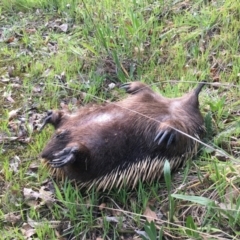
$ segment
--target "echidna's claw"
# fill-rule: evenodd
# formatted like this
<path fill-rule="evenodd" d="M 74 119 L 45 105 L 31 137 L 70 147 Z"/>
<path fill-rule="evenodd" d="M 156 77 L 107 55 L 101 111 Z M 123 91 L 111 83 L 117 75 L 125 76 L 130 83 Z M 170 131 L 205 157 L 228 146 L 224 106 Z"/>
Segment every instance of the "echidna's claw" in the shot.
<path fill-rule="evenodd" d="M 51 167 L 58 168 L 63 167 L 63 166 L 74 162 L 75 160 L 75 155 L 78 151 L 78 148 L 76 147 L 68 147 L 66 148 L 65 148 L 61 151 L 53 155 L 55 158 L 49 163 L 53 166 Z"/>
<path fill-rule="evenodd" d="M 63 167 L 65 165 L 71 163 L 75 161 L 75 157 L 72 153 L 71 155 L 66 156 L 68 157 L 63 156 L 65 157 L 61 157 L 57 159 L 55 159 L 51 162 L 49 163 L 53 166 L 51 167 L 58 168 Z"/>
<path fill-rule="evenodd" d="M 164 142 L 167 138 L 169 134 L 169 131 L 163 131 L 160 136 L 159 138 L 160 138 L 158 142 L 158 144 L 159 146 L 162 142 L 163 144 L 163 140 Z"/>
<path fill-rule="evenodd" d="M 136 94 L 140 93 L 144 91 L 145 92 L 153 93 L 153 91 L 148 87 L 144 84 L 139 82 L 127 82 L 129 83 L 125 83 L 120 86 L 120 88 L 124 89 L 127 93 L 132 94 Z"/>
<path fill-rule="evenodd" d="M 173 132 L 170 134 L 170 136 L 167 143 L 167 148 L 170 146 L 174 139 L 176 134 Z"/>
<path fill-rule="evenodd" d="M 158 145 L 160 145 L 164 143 L 165 141 L 166 143 L 166 147 L 168 148 L 170 146 L 174 139 L 175 135 L 175 133 L 173 132 L 168 131 L 170 130 L 160 130 L 158 134 L 156 136 L 154 140 L 154 142 L 158 142 Z"/>
<path fill-rule="evenodd" d="M 125 90 L 127 93 L 129 91 L 131 83 L 123 83 L 125 84 L 121 84 L 120 88 Z"/>
<path fill-rule="evenodd" d="M 162 134 L 163 136 L 164 131 L 160 130 L 158 134 L 156 136 L 154 140 L 155 143 L 160 137 L 161 139 Z"/>
<path fill-rule="evenodd" d="M 51 117 L 52 119 L 52 113 L 54 113 L 50 110 L 48 110 L 47 113 L 47 115 L 43 122 L 43 123 L 39 130 L 41 132 L 48 123 L 50 123 Z"/>

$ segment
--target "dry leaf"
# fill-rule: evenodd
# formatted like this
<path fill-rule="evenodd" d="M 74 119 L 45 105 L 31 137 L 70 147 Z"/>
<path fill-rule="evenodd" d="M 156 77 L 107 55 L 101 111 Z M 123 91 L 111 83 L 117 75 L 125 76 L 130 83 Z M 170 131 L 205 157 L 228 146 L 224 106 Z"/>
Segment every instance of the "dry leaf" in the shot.
<path fill-rule="evenodd" d="M 14 66 L 8 66 L 8 76 L 10 77 L 14 77 L 14 70 L 15 70 Z"/>
<path fill-rule="evenodd" d="M 31 33 L 29 34 L 34 33 L 36 32 L 36 29 L 34 28 L 32 29 L 26 29 L 25 32 L 27 33 Z"/>
<path fill-rule="evenodd" d="M 22 86 L 21 85 L 16 83 L 14 83 L 10 84 L 11 87 L 16 88 L 21 88 Z"/>
<path fill-rule="evenodd" d="M 42 227 L 46 222 L 35 221 L 28 216 L 27 217 L 27 222 L 30 226 L 34 228 L 37 227 Z M 59 225 L 63 222 L 59 221 L 49 221 L 48 224 L 49 227 L 55 229 L 59 227 Z"/>
<path fill-rule="evenodd" d="M 1 82 L 6 83 L 10 81 L 10 79 L 8 77 L 4 76 L 1 77 Z"/>
<path fill-rule="evenodd" d="M 157 216 L 155 212 L 151 210 L 149 206 L 147 206 L 143 214 L 149 222 L 153 221 L 158 218 L 157 217 Z"/>
<path fill-rule="evenodd" d="M 59 26 L 59 29 L 64 32 L 67 32 L 68 28 L 68 24 L 63 24 Z"/>
<path fill-rule="evenodd" d="M 221 87 L 221 83 L 217 82 L 213 82 L 212 85 L 212 87 L 215 89 L 219 89 L 217 88 Z M 214 76 L 213 81 L 215 78 Z"/>
<path fill-rule="evenodd" d="M 37 232 L 36 231 L 36 230 L 29 225 L 30 224 L 24 223 L 21 229 L 22 234 L 28 239 Z"/>
<path fill-rule="evenodd" d="M 42 199 L 41 204 L 41 205 L 45 205 L 45 204 L 49 207 L 51 207 L 53 205 L 54 201 L 54 199 L 52 197 L 53 193 L 51 191 L 47 190 L 46 189 L 43 185 L 39 191 L 39 198 L 41 198 Z"/>
<path fill-rule="evenodd" d="M 41 91 L 41 87 L 39 86 L 35 86 L 31 89 L 33 89 L 33 92 L 38 93 L 42 92 Z"/>
<path fill-rule="evenodd" d="M 20 221 L 21 219 L 21 215 L 16 215 L 13 213 L 7 213 L 9 214 L 5 214 L 4 217 L 5 221 L 13 224 L 13 225 Z"/>
<path fill-rule="evenodd" d="M 38 161 L 32 161 L 30 165 L 29 166 L 30 171 L 31 170 L 35 170 L 39 168 L 40 162 Z"/>
<path fill-rule="evenodd" d="M 15 102 L 11 96 L 11 92 L 4 92 L 3 95 L 3 97 L 7 99 L 9 102 L 14 103 Z"/>
<path fill-rule="evenodd" d="M 106 215 L 106 220 L 109 222 L 113 222 L 118 223 L 119 221 L 117 218 L 112 216 L 113 217 L 107 216 Z"/>
<path fill-rule="evenodd" d="M 15 37 L 13 36 L 11 37 L 6 40 L 5 39 L 5 43 L 10 43 L 14 41 Z"/>
<path fill-rule="evenodd" d="M 18 156 L 14 156 L 10 161 L 9 168 L 10 170 L 16 173 L 16 171 L 17 173 L 21 162 L 20 158 Z"/>
<path fill-rule="evenodd" d="M 102 211 L 104 208 L 105 210 L 106 204 L 105 203 L 101 203 L 99 206 L 99 210 Z"/>
<path fill-rule="evenodd" d="M 27 200 L 26 202 L 26 206 L 27 204 L 30 208 L 31 207 L 35 209 L 38 209 L 39 207 L 39 201 L 37 200 Z"/>
<path fill-rule="evenodd" d="M 110 83 L 108 86 L 108 87 L 111 91 L 114 87 L 115 89 L 116 84 L 114 83 Z"/>
<path fill-rule="evenodd" d="M 134 55 L 143 55 L 144 51 L 144 50 L 143 46 L 139 46 L 141 47 L 134 47 Z"/>
<path fill-rule="evenodd" d="M 229 158 L 226 156 L 220 153 L 216 152 L 215 155 L 216 158 L 220 161 L 227 161 Z"/>
<path fill-rule="evenodd" d="M 33 228 L 43 226 L 44 222 L 35 221 L 28 216 L 27 217 L 27 221 L 29 225 Z"/>
<path fill-rule="evenodd" d="M 17 116 L 17 114 L 21 109 L 22 108 L 17 108 L 19 109 L 11 110 L 8 114 L 8 120 L 11 120 Z"/>
<path fill-rule="evenodd" d="M 38 196 L 41 195 L 37 192 L 32 190 L 33 189 L 28 188 L 24 188 L 23 193 L 23 194 L 25 198 L 25 200 L 35 200 L 40 197 Z"/>
<path fill-rule="evenodd" d="M 5 141 L 14 141 L 18 139 L 18 137 L 8 137 L 0 136 L 0 143 L 3 143 Z"/>
<path fill-rule="evenodd" d="M 52 70 L 53 69 L 49 68 L 47 69 L 43 72 L 42 77 L 48 77 L 50 74 Z"/>
<path fill-rule="evenodd" d="M 66 76 L 65 71 L 63 71 L 60 76 L 60 78 L 63 82 L 64 81 L 66 80 Z"/>
<path fill-rule="evenodd" d="M 226 199 L 228 203 L 232 203 L 233 201 L 235 204 L 240 194 L 240 192 L 237 188 L 227 187 L 226 190 L 225 199 Z"/>

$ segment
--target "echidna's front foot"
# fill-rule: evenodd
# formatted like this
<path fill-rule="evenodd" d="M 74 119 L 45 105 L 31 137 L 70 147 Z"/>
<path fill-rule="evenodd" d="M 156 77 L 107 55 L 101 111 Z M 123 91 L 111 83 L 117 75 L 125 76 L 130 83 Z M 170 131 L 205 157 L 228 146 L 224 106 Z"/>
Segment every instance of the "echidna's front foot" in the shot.
<path fill-rule="evenodd" d="M 160 145 L 164 145 L 168 148 L 173 142 L 175 138 L 176 134 L 174 130 L 167 129 L 169 130 L 160 130 L 157 134 L 154 140 L 154 142 L 157 142 L 159 146 Z"/>
<path fill-rule="evenodd" d="M 61 121 L 63 114 L 64 116 L 64 111 L 57 111 L 59 110 L 55 111 L 49 110 L 47 112 L 47 116 L 44 118 L 43 123 L 39 131 L 40 131 L 48 124 L 52 124 L 56 129 L 58 125 Z"/>
<path fill-rule="evenodd" d="M 76 147 L 67 147 L 65 148 L 61 151 L 53 155 L 54 157 L 54 159 L 49 163 L 55 168 L 60 168 L 66 165 L 74 162 L 75 160 L 75 156 L 76 154 L 79 150 L 79 148 L 75 146 Z"/>
<path fill-rule="evenodd" d="M 131 92 L 130 88 L 131 84 L 130 82 L 126 83 L 125 83 L 120 86 L 121 89 L 124 89 L 127 93 L 131 93 Z"/>
<path fill-rule="evenodd" d="M 52 110 L 48 110 L 47 113 L 47 115 L 44 120 L 42 125 L 39 130 L 40 131 L 42 131 L 47 124 L 51 122 L 51 120 L 53 112 Z"/>

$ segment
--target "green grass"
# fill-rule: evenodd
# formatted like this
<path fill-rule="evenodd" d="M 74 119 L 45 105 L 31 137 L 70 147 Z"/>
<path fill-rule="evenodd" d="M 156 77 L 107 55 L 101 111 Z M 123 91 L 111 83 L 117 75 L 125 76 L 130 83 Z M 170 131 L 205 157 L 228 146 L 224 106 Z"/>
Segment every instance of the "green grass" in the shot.
<path fill-rule="evenodd" d="M 0 156 L 0 228 L 3 239 L 25 239 L 29 237 L 41 239 L 55 239 L 62 234 L 68 239 L 124 239 L 135 237 L 146 239 L 173 239 L 177 237 L 181 239 L 239 239 L 240 235 L 239 189 L 240 185 L 240 120 L 239 116 L 240 60 L 239 40 L 240 26 L 240 3 L 234 0 L 216 1 L 149 1 L 105 0 L 101 1 L 59 0 L 1 0 L 0 7 L 0 92 L 2 97 L 0 101 Z M 66 181 L 54 183 L 49 174 L 41 165 L 39 155 L 53 131 L 49 126 L 41 133 L 35 131 L 46 110 L 68 106 L 71 110 L 92 101 L 97 102 L 120 99 L 125 96 L 116 88 L 110 89 L 109 84 L 114 83 L 118 86 L 124 82 L 138 80 L 148 83 L 155 90 L 168 97 L 177 97 L 193 88 L 197 82 L 206 79 L 209 85 L 201 93 L 200 102 L 207 129 L 206 141 L 211 148 L 204 147 L 195 160 L 170 177 L 166 166 L 165 177 L 161 183 L 154 182 L 151 186 L 140 182 L 134 191 L 124 188 L 103 193 L 93 190 L 87 193 Z M 148 208 L 157 214 L 158 219 L 153 224 L 146 221 L 145 215 Z M 32 199 L 25 195 L 26 189 L 32 189 Z M 213 148 L 226 152 L 229 157 L 222 156 Z M 19 108 L 19 112 L 11 117 L 12 111 Z M 50 200 L 45 197 L 51 194 Z"/>

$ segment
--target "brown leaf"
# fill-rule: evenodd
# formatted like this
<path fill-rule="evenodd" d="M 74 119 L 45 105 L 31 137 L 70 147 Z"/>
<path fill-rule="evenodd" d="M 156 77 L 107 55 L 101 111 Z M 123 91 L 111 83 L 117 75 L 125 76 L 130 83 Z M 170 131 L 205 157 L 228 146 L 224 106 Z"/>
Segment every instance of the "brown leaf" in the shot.
<path fill-rule="evenodd" d="M 9 214 L 5 214 L 4 217 L 5 221 L 13 224 L 13 225 L 20 221 L 21 219 L 21 215 L 16 215 L 13 213 L 7 213 Z"/>
<path fill-rule="evenodd" d="M 36 231 L 36 230 L 29 225 L 30 224 L 24 223 L 21 229 L 22 234 L 28 239 L 37 232 Z"/>
<path fill-rule="evenodd" d="M 25 32 L 27 33 L 31 33 L 29 34 L 34 33 L 36 32 L 36 29 L 34 28 L 32 29 L 26 29 Z"/>
<path fill-rule="evenodd" d="M 41 87 L 37 85 L 38 86 L 34 86 L 32 89 L 34 93 L 40 93 L 41 91 Z"/>
<path fill-rule="evenodd" d="M 21 109 L 22 108 L 17 108 L 19 109 L 11 110 L 8 114 L 8 120 L 11 120 L 17 116 L 17 114 Z"/>
<path fill-rule="evenodd" d="M 158 218 L 157 217 L 157 216 L 155 212 L 151 210 L 149 206 L 147 206 L 143 214 L 149 222 L 153 221 Z"/>
<path fill-rule="evenodd" d="M 21 85 L 16 83 L 14 83 L 10 84 L 11 87 L 16 88 L 21 88 L 22 86 Z"/>
<path fill-rule="evenodd" d="M 54 201 L 54 199 L 52 197 L 53 193 L 51 191 L 47 190 L 46 189 L 43 185 L 39 191 L 39 198 L 41 198 L 42 199 L 41 204 L 41 205 L 45 205 L 45 204 L 49 207 L 51 207 L 53 205 Z"/>
<path fill-rule="evenodd" d="M 232 202 L 235 202 L 235 204 L 239 196 L 240 192 L 237 188 L 227 187 L 226 191 L 225 198 L 230 205 Z"/>
<path fill-rule="evenodd" d="M 4 92 L 3 95 L 3 97 L 7 99 L 9 102 L 14 103 L 15 102 L 11 96 L 11 92 Z"/>
<path fill-rule="evenodd" d="M 48 77 L 50 74 L 52 70 L 53 69 L 49 68 L 47 69 L 43 72 L 42 77 Z"/>
<path fill-rule="evenodd" d="M 14 77 L 14 75 L 15 67 L 13 66 L 8 66 L 8 76 L 10 77 Z"/>
<path fill-rule="evenodd" d="M 14 141 L 18 139 L 18 137 L 10 137 L 0 136 L 0 143 L 3 143 L 5 141 Z"/>
<path fill-rule="evenodd" d="M 18 156 L 14 156 L 10 161 L 9 165 L 9 169 L 14 172 L 16 173 L 16 171 L 17 173 L 20 166 L 21 161 L 19 157 Z"/>
<path fill-rule="evenodd" d="M 8 77 L 4 76 L 1 77 L 1 82 L 6 83 L 10 81 L 10 79 Z"/>
<path fill-rule="evenodd" d="M 217 88 L 221 87 L 221 83 L 217 82 L 213 82 L 212 85 L 214 89 L 219 89 Z"/>
<path fill-rule="evenodd" d="M 219 82 L 220 81 L 220 77 L 217 75 L 216 74 L 213 78 L 213 82 Z"/>
<path fill-rule="evenodd" d="M 30 165 L 29 164 L 29 169 L 35 171 L 33 170 L 37 170 L 39 168 L 40 162 L 38 161 L 32 161 Z"/>
<path fill-rule="evenodd" d="M 216 151 L 215 156 L 219 161 L 227 161 L 229 158 L 226 156 L 218 152 L 217 153 Z"/>
<path fill-rule="evenodd" d="M 140 54 L 138 55 L 143 55 L 144 51 L 144 50 L 143 46 L 139 46 L 141 47 L 134 47 L 134 54 L 136 55 Z"/>
<path fill-rule="evenodd" d="M 44 222 L 35 221 L 28 216 L 27 217 L 27 222 L 29 225 L 30 226 L 33 228 L 38 227 L 40 227 L 44 225 Z"/>
<path fill-rule="evenodd" d="M 14 41 L 15 37 L 13 36 L 12 36 L 6 40 L 5 39 L 5 43 L 10 43 Z"/>
<path fill-rule="evenodd" d="M 37 200 L 28 200 L 25 202 L 27 206 L 28 205 L 30 207 L 34 207 L 32 208 L 37 209 L 41 206 L 39 206 L 39 201 Z"/>
<path fill-rule="evenodd" d="M 119 223 L 117 222 L 119 222 L 118 218 L 111 216 L 106 216 L 105 220 L 106 218 L 106 221 L 111 222 Z"/>
<path fill-rule="evenodd" d="M 33 189 L 28 188 L 24 188 L 23 193 L 23 194 L 25 198 L 25 200 L 35 200 L 40 197 L 38 196 L 41 195 L 37 192 L 32 190 Z"/>
<path fill-rule="evenodd" d="M 105 210 L 106 204 L 107 203 L 101 203 L 99 206 L 99 210 L 102 211 L 104 208 Z"/>

